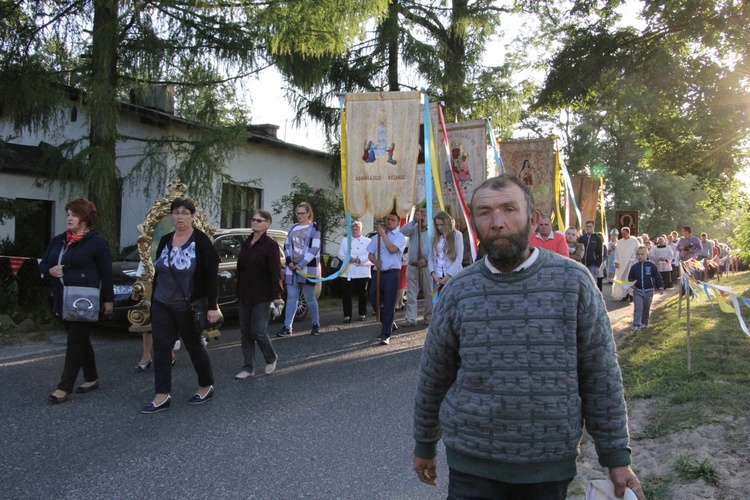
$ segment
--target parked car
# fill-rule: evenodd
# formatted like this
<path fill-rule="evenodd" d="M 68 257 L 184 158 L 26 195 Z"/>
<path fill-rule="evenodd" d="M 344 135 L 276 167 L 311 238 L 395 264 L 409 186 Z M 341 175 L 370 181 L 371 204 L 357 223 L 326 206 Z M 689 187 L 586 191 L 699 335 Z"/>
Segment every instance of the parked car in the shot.
<path fill-rule="evenodd" d="M 236 291 L 237 276 L 236 271 L 237 261 L 242 243 L 253 234 L 250 228 L 235 228 L 233 229 L 220 229 L 214 235 L 214 245 L 220 258 L 219 271 L 219 292 L 218 303 L 223 313 L 234 313 L 238 306 Z M 128 324 L 127 313 L 139 302 L 131 298 L 140 259 L 137 248 L 125 256 L 122 261 L 113 262 L 115 303 L 113 321 L 122 324 Z M 283 246 L 287 236 L 287 231 L 270 229 L 266 233 L 278 243 L 281 252 L 280 267 L 284 268 Z M 295 316 L 295 320 L 304 319 L 308 313 L 308 308 L 303 295 L 300 295 Z M 319 297 L 322 287 L 318 282 L 314 296 Z M 287 301 L 285 291 L 283 299 Z"/>

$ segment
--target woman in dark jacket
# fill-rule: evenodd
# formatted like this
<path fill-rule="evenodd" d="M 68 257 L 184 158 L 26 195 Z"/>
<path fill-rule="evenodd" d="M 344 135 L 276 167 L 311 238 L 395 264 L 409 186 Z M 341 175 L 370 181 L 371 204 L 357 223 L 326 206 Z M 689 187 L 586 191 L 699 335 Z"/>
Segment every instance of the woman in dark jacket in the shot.
<path fill-rule="evenodd" d="M 195 204 L 190 198 L 176 198 L 171 204 L 171 214 L 176 230 L 162 237 L 157 248 L 151 310 L 151 319 L 154 350 L 155 394 L 154 400 L 142 409 L 141 413 L 153 413 L 170 408 L 171 401 L 172 348 L 179 337 L 188 352 L 198 377 L 199 390 L 188 400 L 188 404 L 200 404 L 213 399 L 213 375 L 209 357 L 201 338 L 201 333 L 194 326 L 190 303 L 198 299 L 208 298 L 208 320 L 212 323 L 218 322 L 222 315 L 217 304 L 218 294 L 218 273 L 219 257 L 209 237 L 201 231 L 193 227 Z"/>
<path fill-rule="evenodd" d="M 234 377 L 239 381 L 255 375 L 254 361 L 256 342 L 262 353 L 266 364 L 264 372 L 268 376 L 275 370 L 278 357 L 272 346 L 267 330 L 269 319 L 271 303 L 279 310 L 283 309 L 281 267 L 281 254 L 278 243 L 265 233 L 273 220 L 271 214 L 264 210 L 256 210 L 252 216 L 253 236 L 245 240 L 241 247 L 237 263 L 237 293 L 239 304 L 239 315 L 241 335 L 241 343 L 244 360 L 243 370 Z"/>
<path fill-rule="evenodd" d="M 51 278 L 53 301 L 53 314 L 62 318 L 63 283 L 68 286 L 83 286 L 99 288 L 103 312 L 107 315 L 112 313 L 114 300 L 111 252 L 107 243 L 97 232 L 92 230 L 97 213 L 95 204 L 82 198 L 70 202 L 65 206 L 67 231 L 52 239 L 40 264 L 41 273 Z M 56 391 L 47 397 L 49 402 L 60 403 L 67 401 L 77 378 L 79 371 L 83 370 L 84 382 L 76 389 L 76 393 L 84 393 L 97 389 L 99 384 L 94 351 L 90 341 L 88 322 L 62 321 L 67 333 L 67 345 L 64 369 Z"/>

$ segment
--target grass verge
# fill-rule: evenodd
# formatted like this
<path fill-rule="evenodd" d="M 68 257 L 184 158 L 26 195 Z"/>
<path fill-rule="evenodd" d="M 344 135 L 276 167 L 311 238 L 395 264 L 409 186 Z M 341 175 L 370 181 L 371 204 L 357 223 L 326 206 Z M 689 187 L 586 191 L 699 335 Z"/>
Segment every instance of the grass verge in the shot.
<path fill-rule="evenodd" d="M 636 333 L 628 333 L 619 349 L 619 359 L 623 374 L 627 399 L 656 397 L 668 403 L 656 409 L 656 416 L 647 430 L 648 437 L 655 437 L 702 424 L 712 412 L 744 416 L 750 409 L 750 391 L 746 391 L 750 378 L 750 338 L 743 332 L 736 315 L 721 312 L 717 305 L 713 308 L 703 293 L 700 300 L 691 299 L 691 371 L 687 366 L 687 337 L 686 306 L 683 298 L 682 316 L 678 316 L 679 296 L 671 297 L 653 312 L 649 329 Z M 735 294 L 750 296 L 750 272 L 743 272 L 721 280 L 721 285 L 732 287 Z M 750 315 L 743 304 L 741 311 L 746 318 Z"/>

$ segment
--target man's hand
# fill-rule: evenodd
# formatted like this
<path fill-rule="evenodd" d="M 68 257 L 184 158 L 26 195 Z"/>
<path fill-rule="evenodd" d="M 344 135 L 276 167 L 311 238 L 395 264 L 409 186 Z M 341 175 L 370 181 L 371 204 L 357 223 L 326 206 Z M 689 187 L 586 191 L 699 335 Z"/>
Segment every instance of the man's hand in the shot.
<path fill-rule="evenodd" d="M 420 481 L 429 485 L 437 485 L 437 475 L 436 471 L 437 465 L 437 458 L 429 459 L 421 458 L 414 456 L 414 463 L 413 467 Z"/>
<path fill-rule="evenodd" d="M 643 492 L 639 481 L 634 473 L 629 466 L 622 466 L 618 467 L 613 467 L 609 468 L 610 474 L 610 479 L 614 485 L 614 492 L 617 497 L 622 497 L 625 492 L 625 487 L 629 487 L 636 495 L 639 500 L 645 500 L 645 496 Z"/>

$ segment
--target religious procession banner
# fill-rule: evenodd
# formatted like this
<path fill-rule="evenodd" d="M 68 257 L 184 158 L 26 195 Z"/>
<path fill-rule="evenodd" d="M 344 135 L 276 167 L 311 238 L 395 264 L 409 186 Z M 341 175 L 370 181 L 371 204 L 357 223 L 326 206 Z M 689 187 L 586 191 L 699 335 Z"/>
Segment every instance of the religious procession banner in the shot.
<path fill-rule="evenodd" d="M 390 213 L 394 206 L 400 216 L 405 216 L 412 208 L 417 175 L 417 160 L 419 149 L 420 92 L 378 92 L 373 93 L 349 94 L 345 95 L 347 166 L 347 202 L 350 213 L 357 218 L 369 212 L 376 217 L 382 217 Z"/>
<path fill-rule="evenodd" d="M 516 140 L 501 141 L 499 145 L 500 149 L 500 154 L 506 173 L 519 177 L 532 190 L 536 208 L 544 215 L 550 216 L 556 206 L 554 197 L 555 189 L 555 138 L 548 139 Z"/>
<path fill-rule="evenodd" d="M 468 206 L 473 191 L 487 179 L 487 132 L 485 119 L 467 122 L 445 124 L 448 141 L 448 148 L 438 148 L 438 154 L 440 169 L 440 180 L 445 206 L 453 217 L 458 217 L 461 213 L 460 201 L 455 187 L 461 190 L 464 199 Z M 442 131 L 435 130 L 436 137 L 442 137 Z M 454 174 L 458 185 L 454 185 Z M 436 120 L 435 125 L 441 126 Z"/>
<path fill-rule="evenodd" d="M 596 217 L 599 199 L 600 179 L 587 176 L 571 176 L 575 197 L 578 204 L 583 222 L 590 220 L 596 221 Z M 571 225 L 569 220 L 568 226 Z"/>

